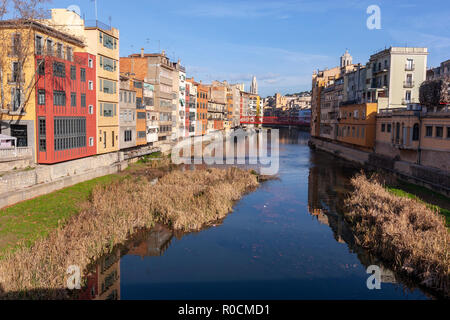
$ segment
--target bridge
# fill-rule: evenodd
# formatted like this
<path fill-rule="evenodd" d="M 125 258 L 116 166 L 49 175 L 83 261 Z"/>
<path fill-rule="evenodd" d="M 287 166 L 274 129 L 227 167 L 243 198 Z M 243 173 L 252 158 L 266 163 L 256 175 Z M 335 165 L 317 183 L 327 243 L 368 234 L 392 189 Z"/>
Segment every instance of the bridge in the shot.
<path fill-rule="evenodd" d="M 244 116 L 240 118 L 240 123 L 243 124 L 267 125 L 277 125 L 296 126 L 300 126 L 309 127 L 310 123 L 309 119 L 304 119 L 297 117 L 286 117 L 266 116 Z"/>

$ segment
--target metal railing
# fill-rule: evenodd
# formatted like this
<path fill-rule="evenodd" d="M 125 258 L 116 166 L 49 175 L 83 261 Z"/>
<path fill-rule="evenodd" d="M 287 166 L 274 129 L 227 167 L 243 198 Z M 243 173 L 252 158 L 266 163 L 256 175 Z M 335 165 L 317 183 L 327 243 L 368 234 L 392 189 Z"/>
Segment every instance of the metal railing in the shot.
<path fill-rule="evenodd" d="M 404 81 L 403 86 L 405 88 L 413 88 L 414 86 L 414 81 Z"/>
<path fill-rule="evenodd" d="M 0 148 L 0 161 L 8 159 L 19 158 L 31 157 L 32 155 L 32 148 L 30 147 L 18 147 L 16 148 Z"/>
<path fill-rule="evenodd" d="M 112 26 L 102 22 L 98 20 L 86 20 L 85 23 L 85 27 L 92 28 L 94 27 L 105 30 L 112 30 Z"/>

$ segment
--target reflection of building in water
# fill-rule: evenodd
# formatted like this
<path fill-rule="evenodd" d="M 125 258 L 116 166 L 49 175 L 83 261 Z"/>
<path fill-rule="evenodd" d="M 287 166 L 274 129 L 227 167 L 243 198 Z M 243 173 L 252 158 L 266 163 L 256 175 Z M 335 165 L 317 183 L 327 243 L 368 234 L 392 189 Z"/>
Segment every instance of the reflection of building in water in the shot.
<path fill-rule="evenodd" d="M 346 186 L 353 171 L 346 172 L 346 169 L 336 162 L 335 158 L 327 154 L 319 153 L 311 154 L 311 162 L 313 166 L 310 169 L 308 181 L 308 209 L 311 215 L 316 217 L 319 222 L 329 226 L 332 231 L 336 240 L 341 243 L 346 243 L 349 249 L 357 254 L 359 260 L 366 268 L 371 265 L 378 265 L 381 269 L 381 281 L 384 283 L 396 283 L 395 274 L 390 270 L 383 267 L 380 261 L 377 260 L 366 251 L 356 245 L 352 231 L 344 221 L 342 211 L 342 204 L 343 200 L 346 196 Z M 327 162 L 326 166 L 323 164 L 315 166 L 319 162 Z"/>
<path fill-rule="evenodd" d="M 111 254 L 104 256 L 98 260 L 96 265 L 91 273 L 86 277 L 87 284 L 80 294 L 79 298 L 83 300 L 120 300 L 120 249 L 116 248 Z"/>
<path fill-rule="evenodd" d="M 147 232 L 143 235 L 144 239 L 140 237 L 134 241 L 130 243 L 129 250 L 127 253 L 129 255 L 135 255 L 143 257 L 148 256 L 161 256 L 169 246 L 173 236 L 173 232 L 167 228 L 160 225 L 155 225 L 151 231 Z"/>

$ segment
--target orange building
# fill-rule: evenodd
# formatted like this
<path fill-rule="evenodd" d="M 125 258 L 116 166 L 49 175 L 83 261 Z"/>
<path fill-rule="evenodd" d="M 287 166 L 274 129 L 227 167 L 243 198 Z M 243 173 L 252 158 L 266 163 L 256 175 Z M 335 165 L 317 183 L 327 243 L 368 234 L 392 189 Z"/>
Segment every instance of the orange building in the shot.
<path fill-rule="evenodd" d="M 202 135 L 206 134 L 207 130 L 208 119 L 208 110 L 209 90 L 208 86 L 204 85 L 201 83 L 195 82 L 194 78 L 189 78 L 186 80 L 197 86 L 197 106 L 196 104 L 197 112 L 196 126 L 195 135 Z"/>
<path fill-rule="evenodd" d="M 339 107 L 338 126 L 338 131 L 337 140 L 341 142 L 350 144 L 361 147 L 363 149 L 372 150 L 375 145 L 376 125 L 377 103 L 365 103 L 361 104 L 343 105 Z"/>

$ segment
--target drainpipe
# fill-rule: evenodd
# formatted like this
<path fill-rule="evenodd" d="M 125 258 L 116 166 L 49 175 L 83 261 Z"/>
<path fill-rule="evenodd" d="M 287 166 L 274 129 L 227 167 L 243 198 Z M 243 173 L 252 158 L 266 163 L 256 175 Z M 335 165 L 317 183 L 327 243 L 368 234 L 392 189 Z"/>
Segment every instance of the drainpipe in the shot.
<path fill-rule="evenodd" d="M 421 165 L 421 146 L 422 128 L 422 112 L 419 112 L 419 137 L 418 154 L 418 165 Z"/>

